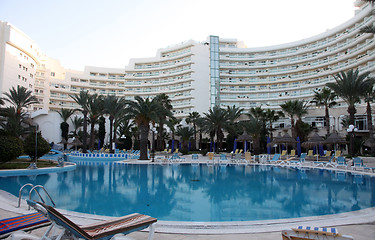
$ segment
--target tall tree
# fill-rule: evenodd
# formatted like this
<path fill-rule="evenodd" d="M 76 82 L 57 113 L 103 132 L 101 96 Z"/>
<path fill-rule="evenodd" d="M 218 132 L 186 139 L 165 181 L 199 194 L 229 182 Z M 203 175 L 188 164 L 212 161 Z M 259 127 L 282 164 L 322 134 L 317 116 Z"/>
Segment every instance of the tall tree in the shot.
<path fill-rule="evenodd" d="M 185 118 L 186 123 L 191 124 L 193 125 L 193 129 L 194 135 L 193 133 L 194 142 L 193 147 L 194 145 L 194 150 L 196 149 L 197 139 L 197 135 L 196 137 L 197 131 L 197 122 L 201 117 L 199 113 L 197 112 L 191 112 L 186 119 Z"/>
<path fill-rule="evenodd" d="M 91 96 L 88 105 L 88 109 L 90 124 L 90 143 L 89 147 L 91 151 L 94 149 L 95 137 L 95 126 L 98 120 L 102 115 L 104 110 L 103 105 L 103 97 L 99 95 L 95 94 Z"/>
<path fill-rule="evenodd" d="M 367 79 L 370 73 L 371 72 L 367 72 L 360 74 L 358 69 L 354 70 L 350 70 L 344 73 L 343 71 L 336 75 L 334 74 L 335 82 L 327 83 L 326 86 L 334 91 L 336 95 L 343 99 L 347 103 L 348 107 L 347 111 L 349 114 L 349 124 L 354 125 L 354 119 L 356 111 L 355 105 L 360 102 L 360 98 L 365 89 L 371 88 L 375 80 L 371 79 Z"/>
<path fill-rule="evenodd" d="M 158 124 L 157 145 L 157 150 L 161 151 L 162 150 L 164 149 L 164 143 L 163 139 L 164 131 L 164 126 L 166 119 L 172 117 L 172 112 L 173 107 L 170 100 L 169 96 L 164 93 L 163 93 L 161 94 L 160 94 L 155 97 L 155 101 L 160 105 L 160 113 L 157 121 L 159 125 Z"/>
<path fill-rule="evenodd" d="M 365 90 L 369 88 L 372 88 L 374 83 L 374 78 L 367 79 L 370 73 L 371 72 L 367 72 L 360 74 L 358 69 L 354 70 L 350 70 L 346 72 L 341 72 L 334 76 L 336 82 L 328 83 L 327 82 L 326 86 L 333 90 L 336 94 L 346 102 L 348 106 L 347 112 L 349 113 L 349 124 L 354 125 L 356 109 L 354 105 L 360 102 L 360 98 Z M 350 134 L 350 153 L 353 157 L 354 153 L 354 138 L 353 134 Z"/>
<path fill-rule="evenodd" d="M 228 126 L 228 122 L 229 118 L 228 111 L 219 107 L 220 106 L 215 106 L 211 109 L 209 109 L 208 113 L 204 113 L 205 117 L 203 118 L 205 123 L 205 128 L 206 132 L 211 134 L 212 137 L 216 136 L 218 143 L 219 150 L 223 149 L 222 148 L 222 141 L 224 137 L 223 130 L 227 128 Z"/>
<path fill-rule="evenodd" d="M 373 87 L 363 90 L 365 91 L 362 94 L 362 96 L 367 105 L 366 107 L 367 117 L 367 123 L 369 132 L 369 136 L 371 147 L 371 151 L 372 155 L 375 155 L 375 147 L 374 132 L 372 118 L 372 112 L 371 103 L 375 101 L 375 91 Z"/>
<path fill-rule="evenodd" d="M 110 128 L 109 131 L 110 149 L 112 152 L 112 147 L 114 138 L 113 137 L 115 134 L 114 123 L 115 119 L 119 117 L 122 113 L 125 107 L 125 100 L 126 99 L 117 97 L 114 95 L 107 95 L 107 96 L 103 98 L 103 101 L 104 113 L 109 115 Z"/>
<path fill-rule="evenodd" d="M 78 136 L 78 132 L 76 132 L 80 129 L 79 128 L 83 126 L 83 118 L 78 116 L 74 116 L 73 120 L 72 121 L 73 126 L 74 130 L 72 131 L 71 132 L 72 136 L 74 137 Z"/>
<path fill-rule="evenodd" d="M 140 131 L 140 160 L 148 160 L 147 150 L 148 136 L 150 128 L 150 123 L 157 121 L 158 117 L 160 106 L 158 102 L 155 99 L 151 100 L 148 98 L 144 99 L 140 96 L 136 96 L 134 101 L 128 101 L 128 106 L 127 110 L 129 114 L 134 120 L 138 127 Z"/>
<path fill-rule="evenodd" d="M 39 103 L 36 97 L 32 95 L 32 91 L 27 89 L 27 88 L 18 85 L 16 90 L 13 86 L 9 91 L 9 92 L 10 93 L 6 92 L 3 94 L 7 97 L 2 98 L 3 101 L 9 103 L 14 106 L 17 114 L 20 115 L 24 108 L 28 108 L 30 105 L 34 104 Z"/>
<path fill-rule="evenodd" d="M 71 95 L 70 96 L 80 107 L 75 110 L 82 112 L 83 116 L 83 140 L 82 138 L 83 149 L 82 149 L 85 154 L 87 151 L 87 117 L 89 110 L 89 104 L 91 96 L 88 92 L 89 91 L 85 91 L 81 90 L 79 94 Z"/>
<path fill-rule="evenodd" d="M 301 121 L 303 115 L 307 114 L 307 103 L 303 101 L 297 100 L 289 100 L 285 102 L 283 103 L 285 104 L 280 105 L 283 111 L 289 116 L 291 120 L 291 125 L 292 135 L 295 139 L 296 135 L 295 122 L 295 117 L 296 117 Z"/>
<path fill-rule="evenodd" d="M 277 111 L 269 109 L 267 109 L 264 113 L 265 121 L 267 122 L 268 126 L 268 130 L 270 134 L 270 138 L 273 139 L 273 123 L 278 121 L 281 117 L 285 117 L 284 113 L 281 111 Z"/>
<path fill-rule="evenodd" d="M 330 108 L 337 104 L 335 100 L 337 97 L 337 95 L 328 88 L 324 87 L 321 91 L 314 91 L 314 96 L 312 102 L 316 104 L 318 106 L 324 106 L 325 108 L 325 120 L 327 136 L 329 135 L 330 131 L 330 121 L 329 108 Z"/>
<path fill-rule="evenodd" d="M 184 149 L 187 149 L 187 145 L 189 141 L 194 134 L 194 130 L 189 127 L 183 127 L 181 126 L 177 128 L 176 135 L 180 136 L 182 141 L 182 145 Z"/>
<path fill-rule="evenodd" d="M 57 112 L 63 120 L 60 125 L 61 133 L 61 137 L 67 142 L 68 140 L 69 129 L 69 125 L 67 122 L 69 118 L 73 115 L 74 111 L 75 110 L 71 109 L 61 108 L 61 109 L 57 111 Z M 67 145 L 67 143 L 65 143 L 64 145 L 64 149 L 66 149 Z"/>

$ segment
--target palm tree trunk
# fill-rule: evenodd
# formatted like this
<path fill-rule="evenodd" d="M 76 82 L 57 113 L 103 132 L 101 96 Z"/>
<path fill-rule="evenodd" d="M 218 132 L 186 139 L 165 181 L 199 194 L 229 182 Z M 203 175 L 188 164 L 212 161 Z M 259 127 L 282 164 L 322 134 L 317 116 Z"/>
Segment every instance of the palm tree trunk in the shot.
<path fill-rule="evenodd" d="M 349 106 L 347 110 L 347 111 L 349 114 L 349 124 L 354 125 L 354 121 L 355 117 L 356 109 L 354 106 Z"/>
<path fill-rule="evenodd" d="M 295 132 L 295 126 L 294 119 L 295 118 L 291 117 L 291 125 L 292 137 L 295 138 L 296 137 L 295 134 L 296 130 Z"/>
<path fill-rule="evenodd" d="M 148 159 L 147 148 L 148 139 L 149 129 L 149 125 L 144 124 L 144 125 L 139 126 L 140 130 L 140 156 L 139 160 L 150 160 Z"/>
<path fill-rule="evenodd" d="M 95 126 L 95 122 L 93 121 L 91 122 L 90 135 L 90 144 L 89 146 L 91 152 L 94 148 L 95 132 L 94 134 Z"/>
<path fill-rule="evenodd" d="M 156 150 L 158 151 L 162 151 L 164 147 L 163 138 L 164 132 L 162 121 L 160 121 L 159 124 L 158 132 L 157 137 L 157 146 Z"/>
<path fill-rule="evenodd" d="M 330 132 L 330 123 L 329 110 L 327 105 L 325 108 L 325 117 L 326 125 L 327 133 L 327 137 L 329 136 Z"/>
<path fill-rule="evenodd" d="M 83 137 L 82 141 L 83 145 L 83 150 L 82 148 L 83 153 L 86 153 L 87 151 L 87 111 L 83 111 L 84 120 L 83 121 Z"/>
<path fill-rule="evenodd" d="M 374 135 L 373 130 L 372 115 L 372 111 L 371 107 L 370 102 L 367 102 L 367 109 L 366 107 L 367 115 L 367 120 L 368 124 L 369 136 L 371 151 L 371 155 L 374 156 L 375 156 L 375 152 Z"/>
<path fill-rule="evenodd" d="M 197 139 L 196 135 L 197 135 L 196 129 L 196 125 L 194 121 L 193 123 L 194 137 L 194 142 L 193 146 L 194 146 L 193 150 L 196 150 Z"/>
<path fill-rule="evenodd" d="M 109 135 L 110 139 L 110 151 L 114 150 L 112 149 L 113 141 L 113 129 L 112 131 L 113 127 L 113 117 L 111 116 L 109 117 L 110 123 Z"/>

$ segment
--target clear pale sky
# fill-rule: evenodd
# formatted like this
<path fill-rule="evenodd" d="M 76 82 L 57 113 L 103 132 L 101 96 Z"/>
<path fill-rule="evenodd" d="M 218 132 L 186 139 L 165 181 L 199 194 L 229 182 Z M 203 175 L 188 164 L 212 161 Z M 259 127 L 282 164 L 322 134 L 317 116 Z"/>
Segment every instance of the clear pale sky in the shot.
<path fill-rule="evenodd" d="M 60 61 L 64 67 L 82 71 L 85 65 L 90 66 L 122 68 L 127 65 L 130 58 L 154 57 L 157 49 L 176 44 L 191 39 L 198 41 L 205 41 L 209 35 L 217 35 L 223 38 L 234 38 L 244 41 L 248 47 L 270 46 L 299 40 L 319 34 L 337 26 L 353 17 L 355 8 L 353 4 L 354 0 L 255 0 L 233 0 L 227 1 L 215 0 L 68 0 L 0 0 L 0 20 L 9 22 L 32 38 L 47 55 Z"/>

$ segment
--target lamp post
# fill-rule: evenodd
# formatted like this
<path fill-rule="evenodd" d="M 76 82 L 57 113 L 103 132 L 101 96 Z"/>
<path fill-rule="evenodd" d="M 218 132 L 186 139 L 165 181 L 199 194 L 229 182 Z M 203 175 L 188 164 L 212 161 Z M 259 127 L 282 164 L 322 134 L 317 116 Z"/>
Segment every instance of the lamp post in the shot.
<path fill-rule="evenodd" d="M 354 142 L 355 132 L 359 131 L 358 130 L 358 128 L 351 124 L 347 130 L 347 131 L 350 135 L 350 155 L 353 156 L 354 154 Z"/>

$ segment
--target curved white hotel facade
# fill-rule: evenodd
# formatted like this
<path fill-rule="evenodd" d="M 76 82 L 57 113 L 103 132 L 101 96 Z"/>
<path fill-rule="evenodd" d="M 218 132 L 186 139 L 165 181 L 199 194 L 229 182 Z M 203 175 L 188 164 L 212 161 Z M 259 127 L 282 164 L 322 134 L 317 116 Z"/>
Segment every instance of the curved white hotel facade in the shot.
<path fill-rule="evenodd" d="M 152 97 L 165 92 L 171 99 L 175 116 L 183 118 L 193 111 L 203 113 L 217 104 L 224 108 L 235 105 L 246 110 L 259 105 L 263 108 L 280 109 L 280 105 L 287 100 L 299 99 L 308 101 L 313 98 L 314 90 L 322 89 L 326 83 L 334 81 L 333 75 L 340 72 L 358 68 L 362 72 L 369 71 L 375 74 L 375 49 L 374 34 L 359 33 L 363 26 L 375 25 L 374 7 L 361 1 L 355 1 L 357 9 L 353 18 L 338 26 L 319 35 L 306 39 L 282 45 L 254 48 L 249 48 L 235 39 L 223 39 L 218 36 L 209 36 L 207 41 L 199 42 L 191 40 L 172 46 L 158 50 L 155 57 L 142 59 L 131 59 L 128 65 L 124 68 L 85 67 L 84 72 L 64 69 L 57 60 L 53 60 L 42 54 L 34 42 L 19 30 L 5 22 L 0 22 L 0 92 L 6 92 L 11 86 L 22 85 L 31 89 L 40 100 L 40 104 L 34 106 L 34 110 L 46 109 L 73 108 L 77 107 L 69 96 L 83 90 L 104 95 L 113 94 L 133 100 L 134 96 Z M 324 123 L 324 110 L 311 107 L 306 121 L 319 127 Z M 331 110 L 333 128 L 339 129 L 340 115 L 347 115 L 345 103 L 340 100 L 335 109 Z M 367 126 L 365 116 L 365 108 L 359 107 L 357 113 L 358 123 L 365 130 Z M 288 119 L 281 124 L 288 124 Z"/>

